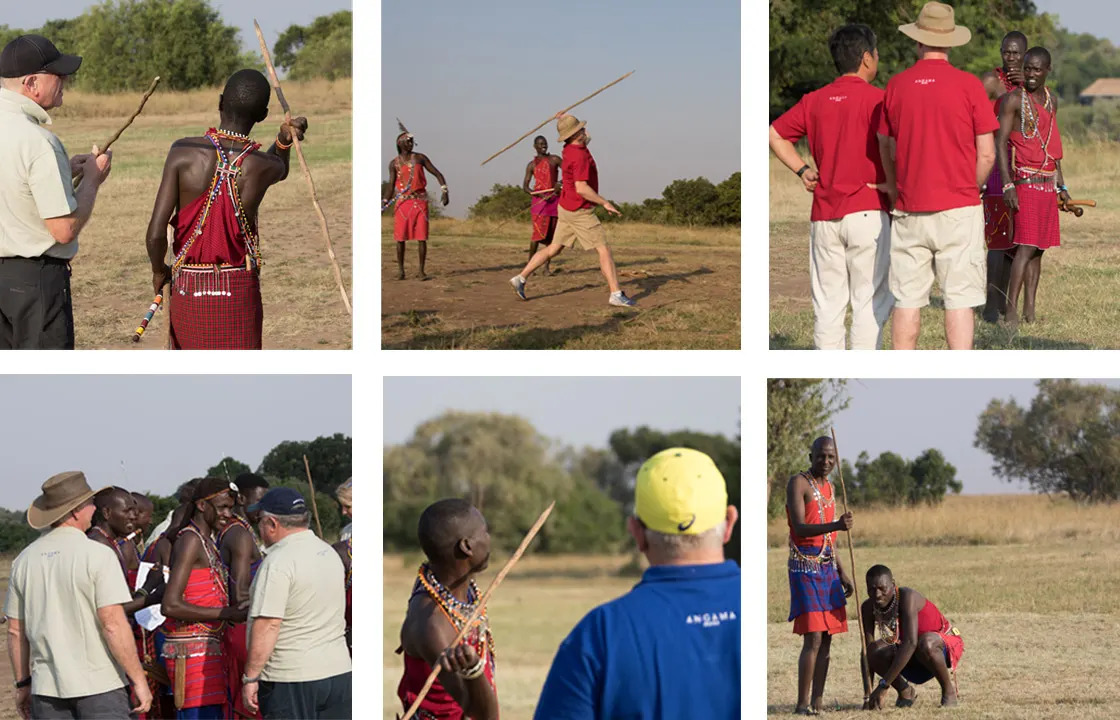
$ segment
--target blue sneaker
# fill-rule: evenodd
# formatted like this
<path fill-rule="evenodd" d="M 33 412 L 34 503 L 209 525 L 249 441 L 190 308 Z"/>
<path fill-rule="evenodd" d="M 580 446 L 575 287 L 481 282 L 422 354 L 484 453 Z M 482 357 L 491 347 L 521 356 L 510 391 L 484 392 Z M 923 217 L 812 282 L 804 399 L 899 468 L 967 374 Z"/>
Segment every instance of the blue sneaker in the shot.
<path fill-rule="evenodd" d="M 509 280 L 512 285 L 519 298 L 523 300 L 527 300 L 525 293 L 525 283 L 521 278 L 519 274 Z"/>
<path fill-rule="evenodd" d="M 636 307 L 637 302 L 627 297 L 624 292 L 621 291 L 616 295 L 612 293 L 609 298 L 609 304 L 615 306 L 632 307 Z"/>

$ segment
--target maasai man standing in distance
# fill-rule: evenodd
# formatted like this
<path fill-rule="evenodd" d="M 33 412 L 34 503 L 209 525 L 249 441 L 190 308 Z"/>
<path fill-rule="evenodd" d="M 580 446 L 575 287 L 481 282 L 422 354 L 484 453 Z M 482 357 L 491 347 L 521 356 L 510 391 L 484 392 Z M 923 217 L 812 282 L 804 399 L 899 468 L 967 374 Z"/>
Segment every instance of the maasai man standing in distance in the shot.
<path fill-rule="evenodd" d="M 1012 214 L 1014 229 L 1012 240 L 1016 247 L 1010 281 L 1006 317 L 1009 326 L 1016 328 L 1019 322 L 1018 303 L 1020 290 L 1026 285 L 1022 317 L 1027 322 L 1034 322 L 1036 297 L 1044 250 L 1060 246 L 1059 203 L 1069 203 L 1070 196 L 1064 183 L 1060 162 L 1063 156 L 1061 138 L 1057 120 L 1058 102 L 1045 85 L 1051 64 L 1050 53 L 1042 46 L 1029 49 L 1024 58 L 1024 80 L 1022 88 L 1005 96 L 1000 109 L 997 149 L 998 162 L 1005 179 L 1003 187 L 1005 202 Z M 1009 147 L 1014 153 L 1014 164 L 1009 157 Z"/>
<path fill-rule="evenodd" d="M 1011 240 L 1010 214 L 1003 200 L 1002 177 L 997 161 L 984 187 L 983 203 L 985 218 L 985 235 L 988 249 L 987 262 L 987 298 L 982 317 L 987 322 L 996 323 L 1005 311 L 1014 246 Z M 1001 46 L 1002 67 L 998 67 L 980 76 L 998 119 L 1001 99 L 1007 93 L 1022 85 L 1022 70 L 1023 56 L 1028 46 L 1026 36 L 1016 29 L 1004 36 Z"/>
<path fill-rule="evenodd" d="M 424 510 L 419 521 L 418 536 L 421 547 L 428 560 L 420 566 L 401 631 L 401 647 L 396 651 L 404 656 L 404 673 L 397 693 L 406 709 L 415 701 L 433 667 L 438 663 L 441 668 L 438 678 L 420 706 L 418 716 L 443 720 L 497 720 L 499 716 L 494 674 L 495 661 L 488 617 L 484 611 L 459 646 L 449 647 L 466 621 L 473 612 L 481 594 L 474 580 L 475 576 L 487 568 L 490 554 L 490 537 L 485 517 L 467 501 L 453 498 L 438 501 Z"/>
<path fill-rule="evenodd" d="M 396 252 L 400 280 L 405 279 L 404 263 L 405 241 L 418 240 L 419 274 L 421 280 L 426 279 L 425 266 L 427 250 L 429 208 L 427 198 L 425 169 L 436 177 L 440 184 L 442 205 L 447 206 L 449 202 L 449 193 L 445 178 L 426 155 L 413 152 L 414 135 L 403 131 L 398 137 L 396 143 L 398 155 L 389 162 L 389 181 L 385 189 L 383 199 L 383 209 L 394 202 L 394 239 L 397 243 Z"/>
<path fill-rule="evenodd" d="M 561 157 L 548 153 L 548 144 L 544 135 L 538 135 L 534 140 L 535 157 L 527 166 L 522 186 L 523 190 L 531 196 L 532 233 L 529 251 L 529 260 L 537 252 L 539 245 L 550 245 L 553 239 L 557 222 L 560 191 L 561 187 L 558 179 L 561 162 Z M 543 271 L 546 276 L 551 275 L 550 258 L 545 262 Z M 530 180 L 535 180 L 535 186 L 530 190 Z"/>
<path fill-rule="evenodd" d="M 870 696 L 871 709 L 881 708 L 883 696 L 888 687 L 894 687 L 898 693 L 896 707 L 913 706 L 916 691 L 908 682 L 923 684 L 936 676 L 942 691 L 941 706 L 952 706 L 958 703 L 956 683 L 950 671 L 958 666 L 964 650 L 961 634 L 933 603 L 911 588 L 898 587 L 889 568 L 876 564 L 867 571 L 866 578 L 868 597 L 862 604 L 861 610 L 871 672 L 883 678 Z M 883 637 L 876 641 L 876 627 Z"/>
<path fill-rule="evenodd" d="M 214 537 L 231 520 L 236 488 L 226 480 L 205 477 L 196 488 L 191 511 L 184 519 L 185 525 L 169 529 L 168 536 L 174 538 L 171 560 L 171 570 L 161 610 L 168 619 L 165 625 L 166 638 L 162 652 L 168 675 L 173 684 L 175 705 L 180 719 L 199 720 L 221 719 L 228 716 L 228 680 L 222 655 L 222 636 L 226 623 L 245 623 L 249 604 L 239 607 L 230 606 L 228 575 Z"/>
<path fill-rule="evenodd" d="M 133 541 L 137 551 L 138 555 L 143 556 L 146 549 L 146 538 L 151 529 L 154 504 L 150 498 L 145 494 L 133 491 L 131 494 L 136 500 L 138 513 L 135 525 L 136 534 Z"/>
<path fill-rule="evenodd" d="M 791 598 L 790 620 L 794 622 L 793 633 L 804 636 L 798 669 L 798 699 L 795 714 L 814 715 L 820 712 L 829 663 L 832 635 L 847 632 L 846 599 L 854 590 L 854 585 L 834 552 L 837 531 L 852 529 L 852 514 L 846 513 L 835 521 L 835 490 L 828 477 L 837 462 L 835 447 L 831 438 L 824 436 L 814 442 L 810 453 L 811 469 L 791 477 L 787 487 L 787 520 L 790 530 L 790 555 L 788 567 Z"/>
<path fill-rule="evenodd" d="M 217 540 L 223 563 L 229 572 L 230 606 L 239 607 L 250 600 L 250 587 L 263 558 L 262 547 L 258 537 L 245 516 L 245 508 L 259 501 L 269 488 L 269 483 L 264 479 L 252 473 L 243 473 L 238 475 L 235 482 L 237 503 L 229 521 L 219 533 Z M 247 656 L 247 623 L 228 624 L 223 640 L 223 655 L 226 659 L 230 694 L 234 704 L 234 712 L 237 717 L 261 718 L 259 711 L 251 712 L 244 705 L 242 698 L 242 678 Z"/>
<path fill-rule="evenodd" d="M 261 72 L 247 69 L 232 74 L 219 98 L 220 128 L 210 128 L 203 137 L 186 137 L 174 142 L 168 156 L 147 233 L 147 246 L 156 294 L 171 283 L 170 336 L 172 349 L 261 349 L 263 312 L 259 282 L 261 254 L 258 232 L 258 210 L 268 188 L 288 177 L 292 133 L 302 140 L 308 124 L 304 117 L 293 118 L 291 126 L 282 124 L 274 142 L 267 151 L 249 137 L 254 125 L 267 117 L 271 88 Z M 168 224 L 174 226 L 173 263 L 170 267 L 165 262 Z"/>
<path fill-rule="evenodd" d="M 340 540 L 332 546 L 338 554 L 343 563 L 345 574 L 346 604 L 346 639 L 348 650 L 352 651 L 352 521 L 341 531 Z M 352 479 L 351 477 L 336 490 L 336 497 L 340 506 L 340 511 L 343 516 L 352 519 Z"/>

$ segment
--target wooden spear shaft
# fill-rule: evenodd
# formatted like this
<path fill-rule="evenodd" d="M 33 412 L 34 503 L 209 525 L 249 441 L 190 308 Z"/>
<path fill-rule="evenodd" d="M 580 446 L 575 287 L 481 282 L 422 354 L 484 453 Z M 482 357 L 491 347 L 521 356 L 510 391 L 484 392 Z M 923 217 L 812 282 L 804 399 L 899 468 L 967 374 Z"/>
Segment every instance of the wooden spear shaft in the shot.
<path fill-rule="evenodd" d="M 852 583 L 856 604 L 857 621 L 862 650 L 860 667 L 864 690 L 864 706 L 869 702 L 871 691 L 871 679 L 869 675 L 868 652 L 866 637 L 864 633 L 862 619 L 862 609 L 859 598 L 858 585 L 855 575 L 854 553 L 850 530 L 845 531 L 848 542 L 850 561 L 853 577 Z M 844 513 L 848 513 L 848 505 L 845 486 L 842 473 L 842 468 L 834 428 L 830 428 L 837 459 L 837 469 L 841 483 L 844 508 Z"/>
<path fill-rule="evenodd" d="M 104 154 L 111 146 L 132 123 L 135 119 L 142 111 L 146 103 L 157 87 L 161 80 L 161 76 L 156 76 L 150 84 L 143 96 L 137 108 L 122 126 L 102 145 L 98 147 L 100 154 Z M 77 187 L 82 177 L 81 172 L 73 177 L 73 187 Z"/>
<path fill-rule="evenodd" d="M 309 187 L 310 196 L 320 224 L 326 244 L 334 275 L 340 291 L 345 308 L 348 314 L 352 315 L 352 307 L 344 285 L 341 270 L 336 259 L 328 228 L 327 221 L 317 198 L 314 184 L 302 150 L 301 143 L 294 129 L 291 129 L 291 136 L 299 163 Z M 277 96 L 285 115 L 285 122 L 291 125 L 291 111 L 282 89 L 266 43 L 259 25 L 254 19 L 254 25 L 263 56 Z"/>
<path fill-rule="evenodd" d="M 545 522 L 555 506 L 553 501 L 540 515 L 510 559 L 503 567 L 479 600 L 474 610 L 447 649 L 456 647 L 463 639 L 471 627 L 481 615 L 490 597 L 505 577 L 520 558 Z M 402 719 L 409 720 L 413 717 L 439 675 L 442 666 L 437 660 L 422 689 Z"/>
<path fill-rule="evenodd" d="M 317 505 L 315 495 L 315 491 L 307 457 L 305 454 L 303 458 L 308 481 L 309 483 L 311 502 L 319 537 L 323 539 L 323 534 L 319 515 L 317 511 Z"/>
<path fill-rule="evenodd" d="M 550 117 L 531 130 L 522 135 L 516 140 L 484 160 L 481 164 L 484 165 L 502 153 L 511 148 L 555 118 L 555 115 Z M 592 98 L 605 90 L 632 75 L 636 71 L 631 71 L 575 103 L 560 111 L 561 114 L 567 112 L 575 107 Z"/>

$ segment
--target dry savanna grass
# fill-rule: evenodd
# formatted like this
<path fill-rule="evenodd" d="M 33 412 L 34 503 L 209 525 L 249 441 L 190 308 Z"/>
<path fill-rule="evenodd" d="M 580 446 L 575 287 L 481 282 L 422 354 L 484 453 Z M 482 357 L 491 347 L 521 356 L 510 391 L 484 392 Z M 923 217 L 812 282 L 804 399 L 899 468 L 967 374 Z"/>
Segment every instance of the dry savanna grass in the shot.
<path fill-rule="evenodd" d="M 954 716 L 1021 719 L 1066 718 L 1112 718 L 1120 716 L 1120 701 L 1111 685 L 1120 648 L 1120 612 L 1113 601 L 1120 589 L 1120 561 L 1114 552 L 1120 507 L 1083 508 L 1039 497 L 950 497 L 942 508 L 924 511 L 855 511 L 856 574 L 861 600 L 867 596 L 861 575 L 874 563 L 889 566 L 899 584 L 915 588 L 937 605 L 961 631 L 966 648 L 958 676 L 962 705 Z M 801 644 L 788 621 L 789 593 L 786 565 L 788 553 L 774 523 L 769 530 L 768 573 L 768 664 L 767 701 L 770 714 L 789 714 L 796 701 L 797 660 Z M 862 698 L 855 602 L 849 599 L 849 633 L 834 637 L 824 703 L 831 717 L 857 719 Z M 901 718 L 942 717 L 936 680 L 919 687 L 918 703 L 908 712 L 893 708 L 895 694 L 891 690 L 887 712 Z M 848 546 L 841 535 L 839 557 L 848 565 Z"/>
<path fill-rule="evenodd" d="M 140 345 L 130 343 L 131 335 L 152 300 L 153 289 L 145 245 L 145 235 L 167 151 L 176 138 L 197 135 L 218 124 L 217 103 L 219 88 L 182 93 L 157 91 L 130 128 L 113 144 L 113 172 L 99 193 L 92 220 L 82 234 L 72 276 L 77 348 L 165 348 L 167 328 L 166 312 L 157 313 Z M 305 349 L 318 348 L 342 349 L 351 347 L 351 321 L 343 307 L 305 180 L 293 152 L 292 169 L 287 180 L 270 190 L 261 206 L 259 227 L 265 264 L 262 273 L 265 348 Z M 352 200 L 352 106 L 350 81 L 285 83 L 285 94 L 295 114 L 307 116 L 309 125 L 304 151 L 329 228 L 348 294 L 352 294 L 351 260 Z M 139 104 L 140 94 L 92 95 L 68 91 L 64 107 L 54 112 L 54 129 L 71 154 L 89 151 L 90 145 L 103 143 L 118 129 Z M 274 96 L 269 116 L 252 134 L 267 149 L 284 116 Z"/>
<path fill-rule="evenodd" d="M 494 594 L 488 606 L 496 651 L 497 673 L 496 679 L 503 718 L 531 718 L 558 644 L 581 618 L 595 606 L 626 593 L 638 579 L 618 576 L 617 571 L 629 561 L 629 557 L 589 556 L 525 556 L 517 565 Z M 399 632 L 421 558 L 387 554 L 384 561 L 383 719 L 391 720 L 404 712 L 396 692 L 403 668 L 403 659 L 394 652 L 399 645 Z M 484 590 L 508 558 L 495 555 L 490 561 L 490 569 L 479 578 L 478 585 Z"/>
<path fill-rule="evenodd" d="M 740 229 L 683 228 L 641 224 L 610 224 L 605 227 L 619 273 L 622 289 L 640 304 L 635 310 L 607 305 L 608 290 L 595 252 L 568 249 L 551 264 L 555 275 L 533 274 L 527 286 L 528 303 L 518 299 L 508 282 L 527 262 L 531 228 L 527 211 L 524 218 L 499 222 L 444 218 L 431 221 L 427 266 L 428 282 L 417 280 L 417 243 L 407 242 L 404 281 L 398 281 L 391 214 L 382 220 L 382 347 L 388 349 L 728 349 L 740 347 Z"/>
<path fill-rule="evenodd" d="M 1120 243 L 1116 243 L 1115 228 L 1120 219 L 1120 144 L 1112 142 L 1065 146 L 1064 177 L 1075 199 L 1096 199 L 1097 208 L 1086 208 L 1081 219 L 1061 212 L 1062 246 L 1045 254 L 1037 302 L 1038 321 L 1022 325 L 1016 334 L 1005 326 L 984 323 L 977 313 L 975 347 L 979 349 L 1120 349 L 1120 307 L 1112 300 L 1120 290 Z M 812 199 L 798 179 L 774 157 L 770 157 L 770 349 L 811 349 L 813 317 L 810 296 L 808 257 L 809 213 Z M 919 349 L 945 349 L 941 292 L 935 285 L 930 306 L 922 310 Z M 890 347 L 889 326 L 884 337 L 884 347 Z"/>

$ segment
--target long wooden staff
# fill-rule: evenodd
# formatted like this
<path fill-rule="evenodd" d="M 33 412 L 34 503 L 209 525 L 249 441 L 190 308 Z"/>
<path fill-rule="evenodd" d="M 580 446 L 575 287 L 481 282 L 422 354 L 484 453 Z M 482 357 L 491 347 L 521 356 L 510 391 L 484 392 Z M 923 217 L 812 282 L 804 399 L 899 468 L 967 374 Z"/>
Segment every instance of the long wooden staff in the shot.
<path fill-rule="evenodd" d="M 484 160 L 481 164 L 484 165 L 502 153 L 511 148 L 549 122 L 555 119 L 555 115 L 550 117 L 531 130 L 522 135 L 516 140 Z M 633 74 L 633 70 L 621 77 L 606 85 L 584 98 L 562 110 L 560 113 L 565 113 L 602 92 Z"/>
<path fill-rule="evenodd" d="M 327 246 L 328 253 L 347 314 L 352 315 L 352 307 L 343 282 L 342 274 L 334 253 L 326 218 L 318 201 L 314 184 L 303 153 L 300 141 L 294 129 L 291 129 L 291 137 L 300 165 L 308 184 L 311 199 L 319 221 Z M 291 124 L 291 111 L 284 95 L 260 27 L 254 18 L 254 27 L 269 74 L 279 102 L 284 111 L 286 123 Z"/>
<path fill-rule="evenodd" d="M 856 602 L 857 620 L 862 649 L 860 666 L 864 692 L 864 707 L 866 708 L 869 702 L 871 693 L 871 680 L 868 662 L 868 650 L 862 622 L 862 608 L 859 601 L 858 582 L 855 577 L 854 551 L 852 544 L 850 529 L 845 531 L 848 542 L 850 560 L 853 576 L 853 589 Z M 842 491 L 844 506 L 844 513 L 848 513 L 848 505 L 839 452 L 834 428 L 830 428 L 837 459 L 837 465 Z"/>
<path fill-rule="evenodd" d="M 463 639 L 471 627 L 485 609 L 486 603 L 508 573 L 520 558 L 545 522 L 555 506 L 555 500 L 543 511 L 529 531 L 511 558 L 503 567 L 479 600 L 474 610 L 462 627 L 448 648 L 456 647 Z M 442 665 L 437 661 L 434 666 L 419 694 L 401 720 L 409 720 L 413 717 L 439 675 Z"/>
<path fill-rule="evenodd" d="M 317 506 L 315 496 L 315 491 L 307 457 L 305 454 L 303 458 L 310 489 L 312 509 L 318 530 L 319 537 L 322 538 L 323 534 L 319 515 L 317 511 Z"/>
<path fill-rule="evenodd" d="M 132 123 L 135 119 L 142 111 L 147 101 L 153 93 L 161 80 L 161 76 L 156 76 L 151 83 L 142 97 L 138 107 L 121 127 L 102 145 L 97 147 L 103 155 L 111 146 Z M 82 177 L 82 172 L 73 177 L 73 187 L 77 187 Z"/>

